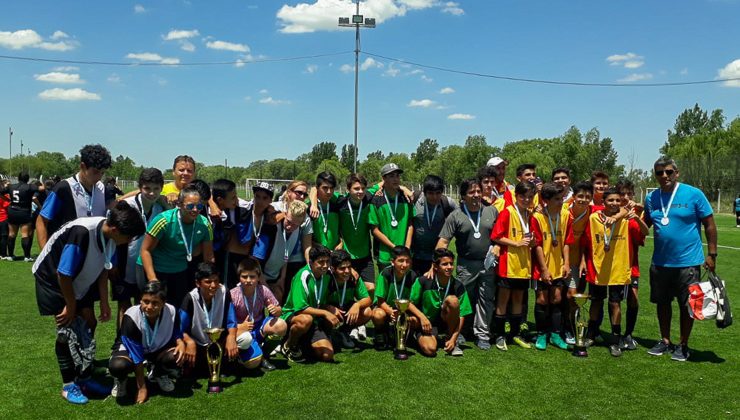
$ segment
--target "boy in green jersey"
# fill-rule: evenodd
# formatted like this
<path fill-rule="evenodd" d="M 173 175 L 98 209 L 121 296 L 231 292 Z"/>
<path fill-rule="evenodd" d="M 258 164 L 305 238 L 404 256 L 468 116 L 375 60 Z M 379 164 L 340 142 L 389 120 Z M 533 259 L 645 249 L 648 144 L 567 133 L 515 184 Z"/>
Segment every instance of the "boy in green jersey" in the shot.
<path fill-rule="evenodd" d="M 352 273 L 351 256 L 346 250 L 332 251 L 331 260 L 331 273 L 332 280 L 329 287 L 328 310 L 341 320 L 342 324 L 336 331 L 342 347 L 347 348 L 354 348 L 355 344 L 352 338 L 358 339 L 358 331 L 352 328 L 365 325 L 371 318 L 372 312 L 370 308 L 372 301 L 363 282 Z"/>
<path fill-rule="evenodd" d="M 313 221 L 313 236 L 314 242 L 322 245 L 332 250 L 337 249 L 341 249 L 341 241 L 339 233 L 338 200 L 340 196 L 334 192 L 337 184 L 336 178 L 332 173 L 324 171 L 318 174 L 316 179 L 315 190 L 312 188 L 310 192 L 310 215 Z"/>
<path fill-rule="evenodd" d="M 372 203 L 377 212 L 370 214 L 369 222 L 373 227 L 372 232 L 377 241 L 378 267 L 380 271 L 391 264 L 391 250 L 397 245 L 403 245 L 410 249 L 413 232 L 413 227 L 411 220 L 414 211 L 411 203 L 400 189 L 400 177 L 403 172 L 396 164 L 390 163 L 383 166 L 381 170 L 381 175 L 383 179 L 382 194 L 376 194 L 373 198 Z"/>
<path fill-rule="evenodd" d="M 309 347 L 317 360 L 325 362 L 333 362 L 334 353 L 330 337 L 331 330 L 340 324 L 340 319 L 328 310 L 328 300 L 330 277 L 327 273 L 329 266 L 331 251 L 322 245 L 313 245 L 309 252 L 309 264 L 303 268 L 293 277 L 291 287 L 281 317 L 287 322 L 289 330 L 286 341 L 282 347 L 282 351 L 287 360 L 298 361 L 303 361 L 303 354 L 300 346 Z"/>
<path fill-rule="evenodd" d="M 410 310 L 416 318 L 410 318 L 411 328 L 417 330 L 416 336 L 420 352 L 424 355 L 430 357 L 436 356 L 437 346 L 437 337 L 440 330 L 447 330 L 447 336 L 444 342 L 444 351 L 453 356 L 462 356 L 463 352 L 457 345 L 457 339 L 463 326 L 464 316 L 472 313 L 467 293 L 463 284 L 452 275 L 454 268 L 454 254 L 445 248 L 435 249 L 433 266 L 435 278 L 419 277 L 414 284 L 411 291 L 411 298 L 412 304 Z M 421 307 L 420 313 L 415 307 Z"/>
<path fill-rule="evenodd" d="M 416 274 L 411 268 L 412 262 L 410 250 L 403 246 L 396 246 L 391 250 L 392 261 L 391 265 L 382 270 L 377 277 L 375 299 L 375 308 L 372 314 L 372 319 L 376 332 L 374 344 L 377 350 L 386 348 L 388 341 L 388 332 L 386 326 L 389 322 L 395 322 L 398 316 L 398 311 L 395 304 L 395 299 L 410 299 L 412 285 L 416 279 Z"/>

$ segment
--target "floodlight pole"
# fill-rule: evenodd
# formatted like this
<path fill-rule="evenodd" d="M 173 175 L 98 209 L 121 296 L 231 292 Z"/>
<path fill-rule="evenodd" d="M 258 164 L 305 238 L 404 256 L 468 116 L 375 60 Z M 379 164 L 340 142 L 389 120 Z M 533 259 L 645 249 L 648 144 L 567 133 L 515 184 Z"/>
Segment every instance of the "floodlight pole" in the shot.
<path fill-rule="evenodd" d="M 12 127 L 9 127 L 9 149 L 8 170 L 8 177 L 11 177 L 12 171 L 12 138 L 13 134 Z"/>
<path fill-rule="evenodd" d="M 355 27 L 355 62 L 354 71 L 355 75 L 354 86 L 354 139 L 353 162 L 353 172 L 357 173 L 358 147 L 358 104 L 359 82 L 359 64 L 360 42 L 360 28 L 375 28 L 375 18 L 365 18 L 359 13 L 360 0 L 356 0 L 356 14 L 351 17 L 351 23 L 349 18 L 339 18 L 339 27 Z"/>

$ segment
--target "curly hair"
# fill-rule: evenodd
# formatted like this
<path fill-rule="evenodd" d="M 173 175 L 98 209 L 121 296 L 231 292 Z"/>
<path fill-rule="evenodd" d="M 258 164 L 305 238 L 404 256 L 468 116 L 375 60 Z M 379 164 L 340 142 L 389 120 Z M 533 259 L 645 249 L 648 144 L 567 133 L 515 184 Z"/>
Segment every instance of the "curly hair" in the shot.
<path fill-rule="evenodd" d="M 80 151 L 80 161 L 88 168 L 95 168 L 101 170 L 107 169 L 111 167 L 111 156 L 108 150 L 103 146 L 99 144 L 95 144 L 93 145 L 85 145 Z"/>

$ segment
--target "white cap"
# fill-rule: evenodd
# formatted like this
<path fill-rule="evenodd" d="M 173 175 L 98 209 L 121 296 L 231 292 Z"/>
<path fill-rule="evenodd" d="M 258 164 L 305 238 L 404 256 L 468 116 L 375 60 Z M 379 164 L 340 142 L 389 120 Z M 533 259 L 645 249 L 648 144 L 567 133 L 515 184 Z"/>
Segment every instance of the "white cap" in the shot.
<path fill-rule="evenodd" d="M 502 158 L 497 156 L 490 159 L 489 159 L 486 166 L 497 166 L 501 164 L 501 163 L 505 163 L 505 160 Z"/>

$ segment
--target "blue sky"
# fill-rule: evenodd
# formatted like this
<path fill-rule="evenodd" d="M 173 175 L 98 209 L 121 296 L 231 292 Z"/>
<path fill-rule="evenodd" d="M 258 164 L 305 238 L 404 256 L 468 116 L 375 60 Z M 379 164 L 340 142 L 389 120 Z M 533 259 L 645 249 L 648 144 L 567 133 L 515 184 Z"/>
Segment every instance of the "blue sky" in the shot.
<path fill-rule="evenodd" d="M 70 2 L 48 1 L 5 1 L 0 9 L 0 55 L 67 60 L 149 63 L 239 62 L 227 65 L 159 67 L 45 63 L 0 59 L 0 125 L 14 127 L 14 153 L 22 139 L 32 152 L 50 150 L 73 154 L 85 143 L 102 142 L 115 154 L 129 155 L 139 164 L 167 167 L 175 155 L 187 153 L 211 165 L 228 157 L 230 165 L 245 165 L 256 159 L 293 158 L 319 142 L 352 143 L 353 126 L 353 30 L 336 30 L 337 17 L 352 15 L 355 5 L 348 0 L 274 1 L 78 1 Z M 481 73 L 539 79 L 632 84 L 674 82 L 740 77 L 740 0 L 596 2 L 592 1 L 368 0 L 361 3 L 361 14 L 378 19 L 377 29 L 362 30 L 362 51 L 419 63 Z M 360 90 L 360 156 L 376 150 L 412 153 L 423 138 L 437 138 L 441 145 L 462 144 L 468 135 L 483 134 L 493 146 L 525 138 L 558 136 L 574 124 L 583 130 L 595 127 L 613 139 L 623 164 L 635 153 L 638 166 L 649 167 L 679 113 L 697 102 L 705 109 L 723 108 L 729 120 L 740 114 L 740 81 L 677 87 L 577 87 L 510 82 L 423 69 L 361 55 Z M 302 60 L 260 63 L 251 61 L 333 53 L 346 54 Z M 0 155 L 7 157 L 7 133 L 0 149 Z"/>

